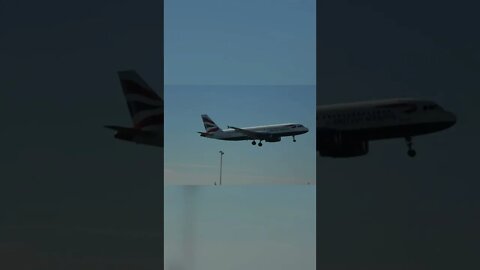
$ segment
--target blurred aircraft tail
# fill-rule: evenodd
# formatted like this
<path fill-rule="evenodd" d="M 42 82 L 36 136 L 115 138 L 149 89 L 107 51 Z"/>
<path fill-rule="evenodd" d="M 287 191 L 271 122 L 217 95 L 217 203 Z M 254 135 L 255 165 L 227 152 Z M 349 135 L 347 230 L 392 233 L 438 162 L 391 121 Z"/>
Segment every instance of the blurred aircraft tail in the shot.
<path fill-rule="evenodd" d="M 129 111 L 133 122 L 134 128 L 144 130 L 163 130 L 163 101 L 134 70 L 129 70 L 125 71 L 119 71 L 118 73 Z"/>
<path fill-rule="evenodd" d="M 205 127 L 206 133 L 214 133 L 223 131 L 213 122 L 213 121 L 208 115 L 204 114 L 202 114 L 201 116 Z"/>

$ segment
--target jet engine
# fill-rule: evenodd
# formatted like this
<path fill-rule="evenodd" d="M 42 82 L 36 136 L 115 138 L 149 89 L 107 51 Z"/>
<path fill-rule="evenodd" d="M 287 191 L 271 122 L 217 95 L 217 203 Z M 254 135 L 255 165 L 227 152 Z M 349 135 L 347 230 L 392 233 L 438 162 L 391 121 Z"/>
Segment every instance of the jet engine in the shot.
<path fill-rule="evenodd" d="M 277 137 L 271 136 L 264 141 L 269 142 L 277 142 L 281 141 L 281 137 Z"/>

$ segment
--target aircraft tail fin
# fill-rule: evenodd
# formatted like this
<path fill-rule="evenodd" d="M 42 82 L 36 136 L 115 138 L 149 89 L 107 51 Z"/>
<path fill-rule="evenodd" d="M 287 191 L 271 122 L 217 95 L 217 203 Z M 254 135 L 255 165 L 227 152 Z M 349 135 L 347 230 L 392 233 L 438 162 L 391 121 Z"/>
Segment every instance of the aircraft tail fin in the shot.
<path fill-rule="evenodd" d="M 133 122 L 134 128 L 144 130 L 152 130 L 163 129 L 163 101 L 134 70 L 127 70 L 125 71 L 119 71 L 118 73 L 129 111 Z"/>
<path fill-rule="evenodd" d="M 201 115 L 203 121 L 206 132 L 207 133 L 212 133 L 221 132 L 221 130 L 213 121 L 208 115 L 204 114 Z"/>

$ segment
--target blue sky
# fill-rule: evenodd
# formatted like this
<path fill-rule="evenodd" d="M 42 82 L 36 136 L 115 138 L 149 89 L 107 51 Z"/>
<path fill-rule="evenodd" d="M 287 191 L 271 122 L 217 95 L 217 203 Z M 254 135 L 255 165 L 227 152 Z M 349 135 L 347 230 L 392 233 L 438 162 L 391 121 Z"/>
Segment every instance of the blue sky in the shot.
<path fill-rule="evenodd" d="M 234 1 L 207 0 L 203 1 L 185 0 L 175 1 L 165 1 L 165 84 L 232 84 L 239 85 L 252 84 L 256 85 L 315 84 L 315 28 L 315 1 L 290 0 Z"/>
<path fill-rule="evenodd" d="M 212 185 L 219 179 L 219 150 L 224 151 L 222 184 L 315 184 L 315 86 L 165 86 L 165 130 L 165 183 L 170 184 L 193 184 Z M 285 123 L 301 123 L 311 130 L 307 133 L 296 137 L 297 141 L 293 142 L 292 137 L 284 137 L 280 142 L 266 143 L 261 147 L 251 145 L 251 141 L 223 141 L 200 137 L 198 131 L 205 131 L 200 115 L 207 113 L 222 129 L 230 125 L 240 127 Z"/>

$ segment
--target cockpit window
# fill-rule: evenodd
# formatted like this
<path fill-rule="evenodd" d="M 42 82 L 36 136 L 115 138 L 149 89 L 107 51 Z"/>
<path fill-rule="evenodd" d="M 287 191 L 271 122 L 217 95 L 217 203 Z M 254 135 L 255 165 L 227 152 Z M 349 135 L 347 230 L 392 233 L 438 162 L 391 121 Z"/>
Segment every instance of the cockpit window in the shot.
<path fill-rule="evenodd" d="M 302 125 L 292 124 L 294 125 L 289 125 L 289 127 L 293 129 L 294 128 L 302 127 Z"/>
<path fill-rule="evenodd" d="M 426 105 L 422 108 L 425 110 L 438 110 L 439 108 L 439 106 L 435 104 L 429 104 L 431 105 Z"/>

